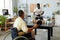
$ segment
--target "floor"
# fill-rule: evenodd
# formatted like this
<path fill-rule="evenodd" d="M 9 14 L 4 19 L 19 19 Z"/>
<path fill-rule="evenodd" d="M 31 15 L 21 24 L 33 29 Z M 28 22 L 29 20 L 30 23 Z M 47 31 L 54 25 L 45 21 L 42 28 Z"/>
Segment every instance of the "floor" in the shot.
<path fill-rule="evenodd" d="M 47 30 L 37 29 L 37 35 L 35 35 L 36 40 L 47 40 Z M 53 30 L 53 37 L 51 37 L 51 40 L 60 40 L 60 27 L 54 27 Z M 11 38 L 11 34 L 8 33 L 11 33 L 7 31 L 5 32 L 3 31 L 2 33 L 0 30 L 0 40 L 3 40 L 5 38 L 5 40 L 13 40 Z M 5 36 L 6 36 L 7 37 L 5 37 Z"/>

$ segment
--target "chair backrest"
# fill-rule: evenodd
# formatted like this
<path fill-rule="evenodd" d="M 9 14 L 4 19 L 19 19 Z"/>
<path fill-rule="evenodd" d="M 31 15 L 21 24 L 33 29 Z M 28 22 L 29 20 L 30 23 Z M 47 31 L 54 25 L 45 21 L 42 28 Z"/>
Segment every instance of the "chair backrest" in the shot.
<path fill-rule="evenodd" d="M 29 39 L 23 36 L 19 36 L 14 39 L 15 40 L 27 40 Z"/>
<path fill-rule="evenodd" d="M 6 17 L 0 15 L 0 24 L 4 24 L 6 20 Z"/>

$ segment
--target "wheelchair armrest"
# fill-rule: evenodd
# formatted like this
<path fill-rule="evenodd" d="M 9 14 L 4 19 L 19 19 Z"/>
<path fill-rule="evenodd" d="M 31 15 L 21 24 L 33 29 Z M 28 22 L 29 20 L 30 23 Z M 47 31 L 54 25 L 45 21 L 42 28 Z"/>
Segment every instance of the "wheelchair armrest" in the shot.
<path fill-rule="evenodd" d="M 18 32 L 18 35 L 21 36 L 27 33 L 22 32 Z"/>

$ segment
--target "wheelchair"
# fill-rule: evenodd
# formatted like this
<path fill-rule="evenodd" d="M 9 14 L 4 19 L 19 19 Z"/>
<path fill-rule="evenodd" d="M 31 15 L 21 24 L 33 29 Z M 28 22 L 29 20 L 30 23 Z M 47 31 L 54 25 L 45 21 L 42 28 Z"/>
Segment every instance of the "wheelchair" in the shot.
<path fill-rule="evenodd" d="M 20 31 L 19 33 L 17 31 L 17 29 L 16 28 L 12 28 L 11 31 L 11 35 L 14 35 L 12 36 L 13 40 L 36 40 L 34 39 L 33 39 L 31 33 L 25 34 L 24 32 Z M 18 35 L 17 36 L 17 32 L 18 34 Z"/>
<path fill-rule="evenodd" d="M 22 36 L 19 36 L 14 39 L 15 40 L 30 40 L 26 37 Z"/>
<path fill-rule="evenodd" d="M 28 34 L 24 35 L 20 35 L 13 39 L 16 40 L 35 40 L 33 39 L 32 38 L 31 36 L 28 36 L 32 34 L 30 34 L 28 35 Z"/>

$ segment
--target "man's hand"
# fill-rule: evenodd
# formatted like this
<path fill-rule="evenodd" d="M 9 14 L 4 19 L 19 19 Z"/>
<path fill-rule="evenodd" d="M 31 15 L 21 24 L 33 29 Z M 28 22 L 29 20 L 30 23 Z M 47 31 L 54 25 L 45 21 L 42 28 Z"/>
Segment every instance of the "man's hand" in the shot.
<path fill-rule="evenodd" d="M 40 25 L 37 24 L 33 24 L 35 25 L 31 28 L 34 29 L 36 28 Z"/>
<path fill-rule="evenodd" d="M 33 23 L 37 23 L 39 21 L 37 20 L 33 20 Z"/>
<path fill-rule="evenodd" d="M 30 33 L 33 29 L 32 28 L 28 28 L 28 33 Z"/>
<path fill-rule="evenodd" d="M 35 25 L 31 28 L 28 28 L 28 33 L 32 32 L 31 31 L 39 26 L 38 24 L 33 24 Z"/>

